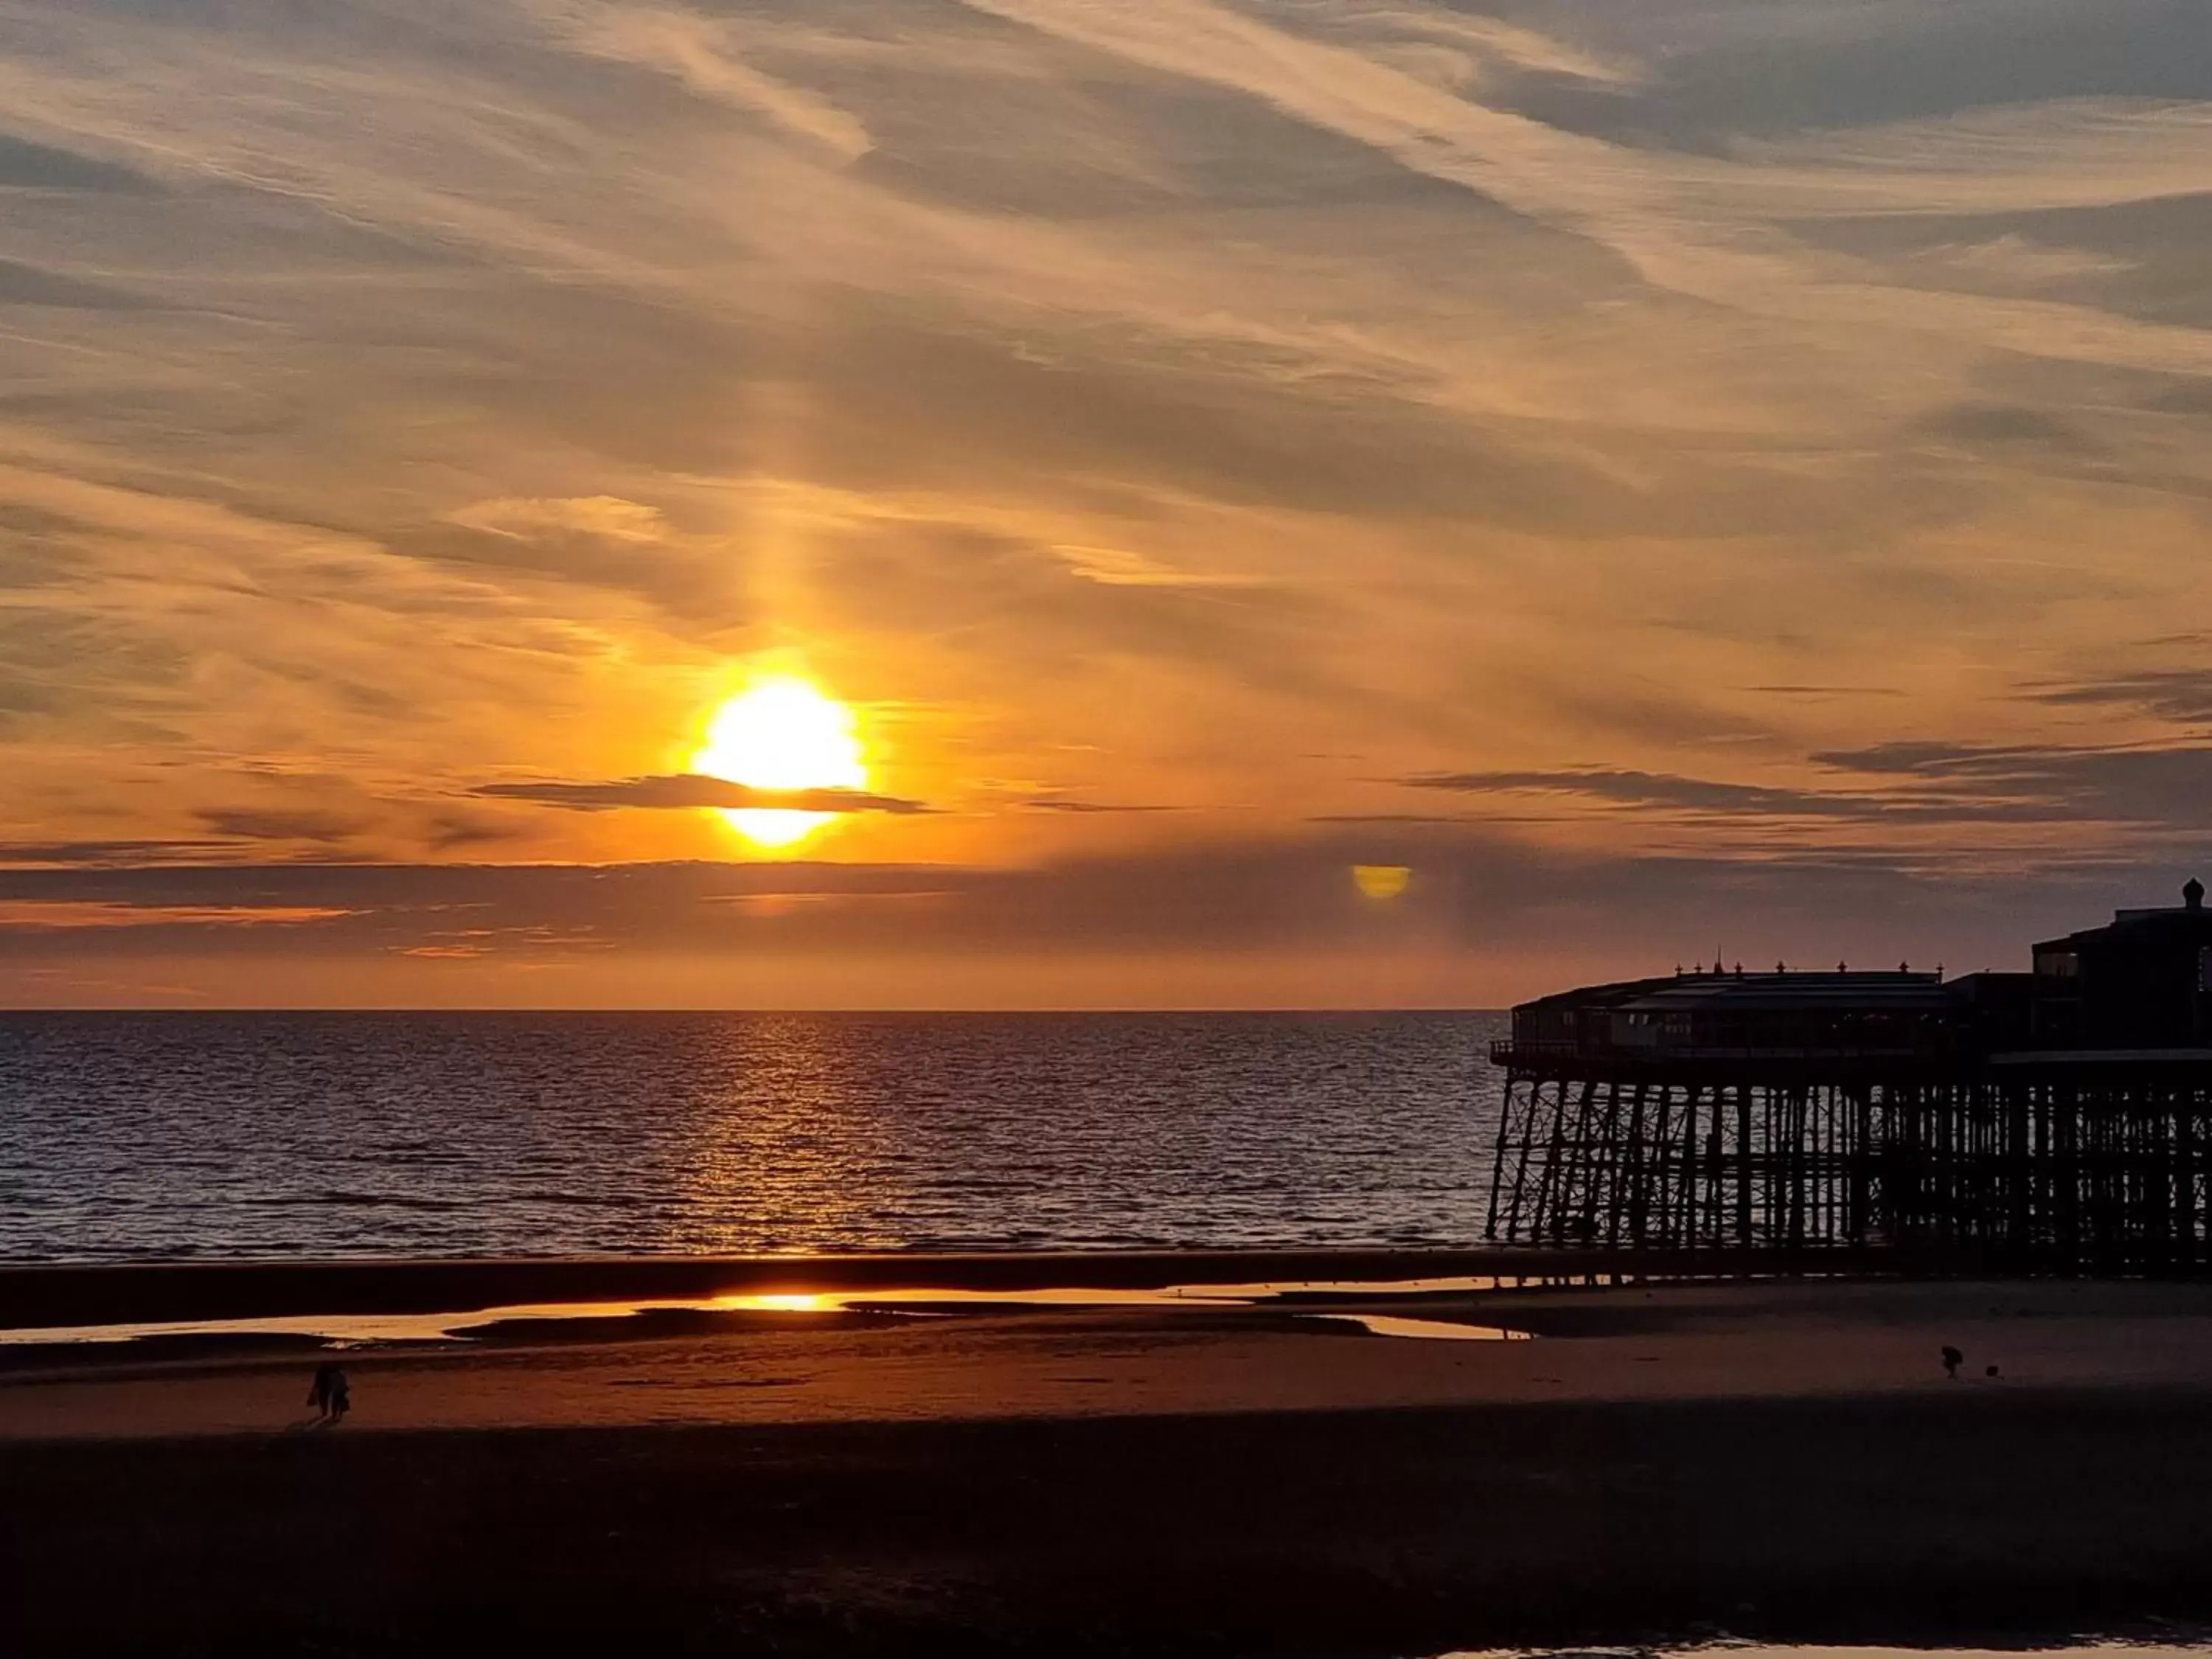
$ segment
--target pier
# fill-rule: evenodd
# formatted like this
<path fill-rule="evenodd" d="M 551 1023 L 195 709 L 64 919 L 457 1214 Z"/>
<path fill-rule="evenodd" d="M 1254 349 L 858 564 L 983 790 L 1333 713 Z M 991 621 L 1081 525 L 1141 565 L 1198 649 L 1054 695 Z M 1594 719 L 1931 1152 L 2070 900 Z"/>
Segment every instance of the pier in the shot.
<path fill-rule="evenodd" d="M 1712 969 L 1571 990 L 1520 1006 L 1491 1059 L 1508 1073 L 1485 1228 L 1490 1239 L 1521 1244 L 1710 1251 L 1893 1247 L 1920 1259 L 2011 1271 L 2200 1273 L 2212 1269 L 2212 915 L 2192 880 L 2179 907 L 2119 912 L 2111 925 L 2035 945 L 2033 971 L 1944 979 L 1940 973 Z"/>

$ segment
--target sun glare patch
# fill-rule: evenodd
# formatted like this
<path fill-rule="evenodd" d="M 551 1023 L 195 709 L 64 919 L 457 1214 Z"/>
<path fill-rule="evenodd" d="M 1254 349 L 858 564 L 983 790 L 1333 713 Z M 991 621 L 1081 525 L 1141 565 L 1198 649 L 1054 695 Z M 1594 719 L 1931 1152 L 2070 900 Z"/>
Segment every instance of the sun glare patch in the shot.
<path fill-rule="evenodd" d="M 763 790 L 866 789 L 869 781 L 854 710 L 802 678 L 785 675 L 760 678 L 721 705 L 709 723 L 704 744 L 690 763 L 693 771 Z M 777 849 L 795 845 L 836 821 L 836 813 L 781 808 L 718 808 L 729 825 L 757 847 Z"/>
<path fill-rule="evenodd" d="M 1395 899 L 1405 892 L 1411 881 L 1412 872 L 1408 866 L 1395 865 L 1353 865 L 1352 871 L 1353 883 L 1358 891 L 1368 899 L 1379 902 Z"/>

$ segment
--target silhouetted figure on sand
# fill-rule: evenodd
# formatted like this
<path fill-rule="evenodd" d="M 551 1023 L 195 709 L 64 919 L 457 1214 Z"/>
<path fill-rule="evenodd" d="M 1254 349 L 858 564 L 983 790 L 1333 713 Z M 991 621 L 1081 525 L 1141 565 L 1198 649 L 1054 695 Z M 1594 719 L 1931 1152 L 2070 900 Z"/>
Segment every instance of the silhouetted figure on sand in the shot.
<path fill-rule="evenodd" d="M 1942 1360 L 1948 1376 L 1952 1380 L 1956 1380 L 1964 1358 L 1963 1353 L 1954 1346 L 1947 1344 L 1942 1347 Z"/>
<path fill-rule="evenodd" d="M 335 1362 L 326 1361 L 318 1366 L 306 1402 L 317 1407 L 319 1420 L 334 1425 L 342 1421 L 349 1407 L 349 1382 L 343 1370 Z"/>

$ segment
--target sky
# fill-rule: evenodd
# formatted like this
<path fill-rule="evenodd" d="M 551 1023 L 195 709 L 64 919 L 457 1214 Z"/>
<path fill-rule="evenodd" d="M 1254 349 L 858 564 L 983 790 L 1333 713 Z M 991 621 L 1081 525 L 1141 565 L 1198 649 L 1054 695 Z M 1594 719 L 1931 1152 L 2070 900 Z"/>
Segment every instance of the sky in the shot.
<path fill-rule="evenodd" d="M 15 1006 L 1474 1006 L 1700 961 L 2021 968 L 2028 942 L 2171 894 L 2212 859 L 2212 44 L 2201 0 L 0 0 L 0 1003 Z M 800 844 L 760 848 L 713 809 L 747 797 L 695 771 L 716 708 L 774 674 L 799 676 L 850 706 L 867 778 Z"/>

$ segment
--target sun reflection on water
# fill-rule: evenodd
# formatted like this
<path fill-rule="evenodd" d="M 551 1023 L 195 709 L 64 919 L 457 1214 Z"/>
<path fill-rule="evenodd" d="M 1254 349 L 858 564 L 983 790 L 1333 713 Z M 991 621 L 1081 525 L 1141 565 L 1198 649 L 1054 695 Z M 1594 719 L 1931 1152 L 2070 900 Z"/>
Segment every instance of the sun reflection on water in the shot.
<path fill-rule="evenodd" d="M 778 1292 L 754 1294 L 733 1294 L 715 1297 L 709 1305 L 717 1310 L 801 1312 L 831 1312 L 842 1310 L 838 1298 L 821 1293 L 800 1292 Z"/>

